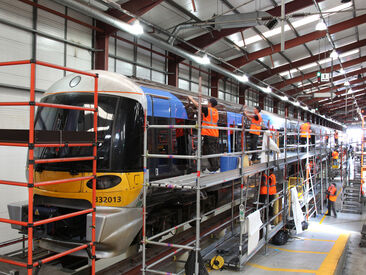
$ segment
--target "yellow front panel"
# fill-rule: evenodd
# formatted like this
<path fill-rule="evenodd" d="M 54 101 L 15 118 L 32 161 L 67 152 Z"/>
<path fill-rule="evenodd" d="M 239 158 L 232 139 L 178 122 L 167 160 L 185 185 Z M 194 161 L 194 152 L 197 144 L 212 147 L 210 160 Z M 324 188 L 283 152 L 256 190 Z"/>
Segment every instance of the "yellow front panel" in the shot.
<path fill-rule="evenodd" d="M 119 184 L 111 188 L 96 191 L 96 205 L 100 206 L 119 207 L 128 206 L 135 201 L 138 195 L 140 194 L 143 183 L 143 172 L 135 172 L 131 173 L 97 173 L 97 176 L 112 175 L 118 176 L 122 179 Z M 87 186 L 87 180 L 76 181 L 75 182 L 44 186 L 39 188 L 35 188 L 34 193 L 40 195 L 60 198 L 79 199 L 88 200 L 90 203 L 92 199 L 92 189 Z M 80 173 L 75 176 L 67 172 L 51 171 L 44 171 L 40 172 L 37 172 L 35 178 L 35 182 L 64 179 L 78 177 L 91 176 L 93 173 Z M 136 205 L 130 205 L 133 207 Z"/>

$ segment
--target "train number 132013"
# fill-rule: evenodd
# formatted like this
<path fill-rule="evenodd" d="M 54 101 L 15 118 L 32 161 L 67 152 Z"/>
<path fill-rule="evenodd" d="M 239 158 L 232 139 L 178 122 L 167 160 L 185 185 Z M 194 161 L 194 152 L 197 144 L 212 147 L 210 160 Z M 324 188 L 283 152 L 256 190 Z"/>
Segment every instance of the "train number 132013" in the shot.
<path fill-rule="evenodd" d="M 96 203 L 120 203 L 122 201 L 121 196 L 112 196 L 114 197 L 108 196 L 97 196 L 96 199 Z"/>

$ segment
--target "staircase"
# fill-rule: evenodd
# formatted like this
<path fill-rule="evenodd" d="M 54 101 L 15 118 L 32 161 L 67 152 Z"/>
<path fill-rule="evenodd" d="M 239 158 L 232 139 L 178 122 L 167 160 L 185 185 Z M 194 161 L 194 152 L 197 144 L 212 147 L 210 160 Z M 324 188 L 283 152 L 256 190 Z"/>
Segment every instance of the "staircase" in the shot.
<path fill-rule="evenodd" d="M 347 213 L 362 214 L 361 194 L 360 187 L 360 182 L 358 183 L 352 183 L 348 186 L 345 186 L 343 190 L 341 212 Z"/>

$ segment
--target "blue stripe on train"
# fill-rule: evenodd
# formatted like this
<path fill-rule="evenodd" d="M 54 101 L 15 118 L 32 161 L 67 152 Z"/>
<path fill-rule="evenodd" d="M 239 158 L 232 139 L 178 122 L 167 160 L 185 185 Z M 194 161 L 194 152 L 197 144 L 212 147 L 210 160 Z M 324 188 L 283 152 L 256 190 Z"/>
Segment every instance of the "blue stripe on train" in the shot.
<path fill-rule="evenodd" d="M 141 86 L 141 90 L 142 89 L 146 95 L 147 101 L 147 113 L 149 117 L 153 115 L 157 117 L 173 118 L 186 119 L 188 118 L 186 110 L 183 104 L 176 96 L 169 92 L 161 90 Z M 151 96 L 149 94 L 164 97 L 166 98 L 162 98 Z"/>

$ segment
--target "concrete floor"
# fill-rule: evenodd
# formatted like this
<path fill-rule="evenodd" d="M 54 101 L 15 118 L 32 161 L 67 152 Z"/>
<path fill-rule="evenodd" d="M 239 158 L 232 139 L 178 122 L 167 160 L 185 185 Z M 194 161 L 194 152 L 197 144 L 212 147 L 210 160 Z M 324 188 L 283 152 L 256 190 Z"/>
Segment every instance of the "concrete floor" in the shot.
<path fill-rule="evenodd" d="M 269 274 L 273 275 L 282 274 L 314 274 L 318 275 L 333 274 L 359 275 L 366 274 L 366 248 L 360 248 L 359 245 L 361 228 L 366 219 L 366 215 L 349 214 L 338 212 L 338 218 L 321 215 L 311 220 L 307 231 L 292 237 L 286 245 L 282 246 L 276 246 L 272 245 L 268 246 L 267 252 L 263 249 L 258 253 L 244 266 L 242 270 L 237 272 L 228 270 L 218 271 L 211 271 L 210 274 L 247 274 L 265 275 Z"/>

